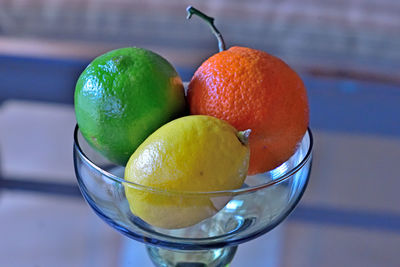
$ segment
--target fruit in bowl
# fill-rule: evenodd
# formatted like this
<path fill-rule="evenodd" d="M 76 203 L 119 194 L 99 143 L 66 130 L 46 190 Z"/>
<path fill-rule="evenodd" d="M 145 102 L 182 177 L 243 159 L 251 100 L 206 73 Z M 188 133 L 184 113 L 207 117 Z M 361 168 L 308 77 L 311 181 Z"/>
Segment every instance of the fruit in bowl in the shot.
<path fill-rule="evenodd" d="M 212 18 L 208 17 L 193 7 L 188 7 L 189 16 L 195 13 L 208 21 L 217 37 L 219 42 L 220 52 L 207 59 L 196 71 L 189 84 L 187 96 L 191 114 L 200 114 L 213 116 L 227 121 L 239 130 L 251 129 L 252 133 L 249 140 L 250 148 L 250 159 L 249 174 L 262 173 L 274 169 L 287 160 L 295 151 L 298 144 L 306 132 L 309 122 L 309 110 L 306 90 L 302 81 L 298 74 L 280 59 L 263 51 L 245 47 L 232 47 L 226 51 L 222 36 L 214 26 Z"/>
<path fill-rule="evenodd" d="M 148 187 L 138 189 L 128 184 L 124 188 L 132 213 L 136 215 L 151 225 L 163 228 L 179 228 L 191 226 L 213 215 L 226 205 L 227 201 L 215 201 L 206 194 L 196 195 L 190 193 L 230 190 L 239 189 L 242 185 L 247 175 L 249 158 L 248 137 L 250 131 L 239 132 L 232 126 L 226 122 L 211 116 L 198 115 L 179 118 L 164 125 L 147 138 L 132 155 L 127 164 L 125 171 L 125 180 Z M 160 189 L 155 192 L 154 189 Z"/>
<path fill-rule="evenodd" d="M 101 55 L 92 61 L 81 74 L 77 82 L 75 92 L 75 110 L 76 118 L 82 134 L 90 145 L 112 162 L 121 165 L 125 165 L 129 158 L 139 145 L 153 132 L 167 122 L 183 115 L 185 111 L 185 100 L 183 84 L 177 72 L 169 62 L 159 55 L 146 49 L 134 47 L 127 47 L 114 50 Z"/>
<path fill-rule="evenodd" d="M 307 130 L 308 124 L 308 105 L 305 87 L 297 73 L 281 60 L 265 52 L 245 47 L 233 47 L 226 50 L 222 36 L 215 27 L 212 18 L 189 6 L 188 15 L 196 14 L 208 21 L 219 41 L 220 52 L 212 56 L 198 68 L 189 84 L 187 97 L 191 115 L 182 117 L 186 111 L 184 91 L 181 79 L 171 64 L 156 53 L 140 48 L 122 48 L 104 54 L 95 59 L 84 71 L 77 82 L 75 94 L 75 109 L 78 124 L 83 135 L 89 144 L 111 161 L 121 165 L 126 165 L 124 179 L 125 195 L 132 213 L 149 224 L 157 227 L 173 229 L 191 226 L 212 216 L 224 207 L 229 199 L 218 200 L 209 198 L 207 192 L 241 189 L 247 174 L 263 173 L 279 166 L 291 156 Z"/>

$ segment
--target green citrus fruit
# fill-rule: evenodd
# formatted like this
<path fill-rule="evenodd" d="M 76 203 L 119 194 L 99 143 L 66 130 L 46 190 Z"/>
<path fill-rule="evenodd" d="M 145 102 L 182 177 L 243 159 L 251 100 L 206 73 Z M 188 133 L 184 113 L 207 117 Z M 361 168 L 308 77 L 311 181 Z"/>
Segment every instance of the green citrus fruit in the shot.
<path fill-rule="evenodd" d="M 186 192 L 205 192 L 237 189 L 241 187 L 246 176 L 249 162 L 249 149 L 246 141 L 247 137 L 243 132 L 238 132 L 234 127 L 222 120 L 209 116 L 198 115 L 183 117 L 172 121 L 161 127 L 146 139 L 132 155 L 129 160 L 125 169 L 125 179 L 134 183 L 162 190 L 161 192 L 157 192 L 136 188 L 127 184 L 125 190 L 131 212 L 152 225 L 164 228 L 180 228 L 192 225 L 212 216 L 222 208 L 229 201 L 229 197 L 223 196 L 214 197 L 206 194 L 191 194 Z"/>
<path fill-rule="evenodd" d="M 82 73 L 77 82 L 75 92 L 75 111 L 78 124 L 83 135 L 89 144 L 111 161 L 118 164 L 125 165 L 130 156 L 145 139 L 149 135 L 162 125 L 171 120 L 181 116 L 185 109 L 184 90 L 181 79 L 172 65 L 161 56 L 151 51 L 134 47 L 128 47 L 114 50 L 106 53 L 93 60 Z"/>

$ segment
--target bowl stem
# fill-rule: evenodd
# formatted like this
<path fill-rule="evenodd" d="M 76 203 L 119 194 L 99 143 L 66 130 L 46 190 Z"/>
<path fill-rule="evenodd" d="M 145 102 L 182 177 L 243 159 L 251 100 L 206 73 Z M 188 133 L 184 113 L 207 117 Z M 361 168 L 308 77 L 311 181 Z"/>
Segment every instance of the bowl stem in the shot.
<path fill-rule="evenodd" d="M 149 245 L 147 245 L 147 251 L 153 263 L 158 267 L 222 267 L 227 266 L 232 260 L 237 250 L 237 246 L 226 247 L 217 249 L 203 250 L 177 250 L 167 249 Z"/>

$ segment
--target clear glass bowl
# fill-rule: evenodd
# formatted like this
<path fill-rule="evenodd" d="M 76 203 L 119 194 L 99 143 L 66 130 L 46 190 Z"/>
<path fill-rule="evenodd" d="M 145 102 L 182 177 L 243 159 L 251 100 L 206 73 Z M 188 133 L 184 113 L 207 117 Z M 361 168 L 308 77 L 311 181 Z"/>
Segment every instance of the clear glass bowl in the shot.
<path fill-rule="evenodd" d="M 213 192 L 169 192 L 132 183 L 123 179 L 124 167 L 113 164 L 91 148 L 85 140 L 76 125 L 74 133 L 74 163 L 76 175 L 82 195 L 97 215 L 114 228 L 129 237 L 144 243 L 148 246 L 149 255 L 156 266 L 224 266 L 231 261 L 239 244 L 250 240 L 268 232 L 284 220 L 295 207 L 302 196 L 307 185 L 311 169 L 313 140 L 310 129 L 306 133 L 293 156 L 279 167 L 271 171 L 265 173 L 247 177 L 241 189 Z M 186 203 L 182 208 L 177 204 L 148 206 L 154 210 L 158 210 L 171 214 L 176 218 L 183 217 L 187 214 L 200 214 L 208 212 L 210 217 L 192 226 L 179 229 L 165 229 L 150 225 L 131 212 L 125 193 L 125 187 L 130 187 L 140 192 L 152 193 L 162 199 L 177 199 L 172 203 Z M 192 208 L 187 208 L 187 203 L 194 203 Z"/>

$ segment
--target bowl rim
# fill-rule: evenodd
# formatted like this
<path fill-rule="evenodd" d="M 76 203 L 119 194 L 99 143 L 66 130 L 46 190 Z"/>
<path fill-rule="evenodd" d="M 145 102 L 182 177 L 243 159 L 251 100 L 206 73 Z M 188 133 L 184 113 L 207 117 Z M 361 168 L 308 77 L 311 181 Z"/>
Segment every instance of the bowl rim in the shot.
<path fill-rule="evenodd" d="M 280 175 L 280 176 L 271 181 L 265 183 L 250 187 L 246 187 L 237 189 L 230 190 L 208 191 L 190 191 L 168 190 L 147 186 L 139 184 L 126 180 L 111 173 L 103 169 L 95 164 L 85 153 L 80 146 L 78 137 L 79 127 L 77 123 L 74 130 L 74 150 L 78 153 L 80 158 L 82 158 L 85 163 L 95 170 L 99 172 L 104 176 L 112 180 L 123 184 L 138 190 L 150 192 L 154 193 L 188 195 L 211 195 L 215 196 L 228 195 L 236 195 L 260 190 L 274 185 L 282 182 L 290 178 L 302 168 L 306 163 L 312 159 L 313 139 L 313 135 L 309 126 L 303 138 L 308 134 L 309 138 L 309 146 L 306 154 L 302 160 L 296 166 Z"/>

